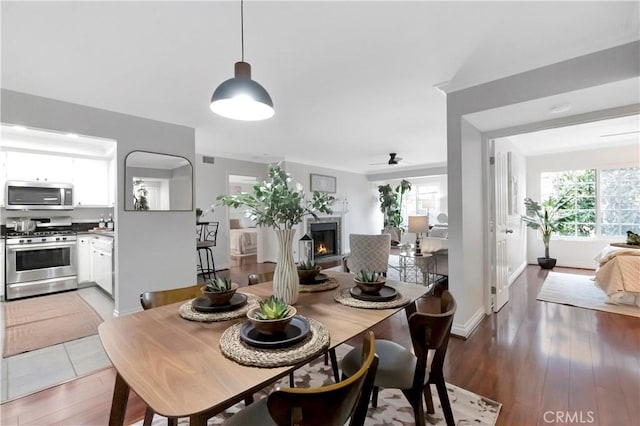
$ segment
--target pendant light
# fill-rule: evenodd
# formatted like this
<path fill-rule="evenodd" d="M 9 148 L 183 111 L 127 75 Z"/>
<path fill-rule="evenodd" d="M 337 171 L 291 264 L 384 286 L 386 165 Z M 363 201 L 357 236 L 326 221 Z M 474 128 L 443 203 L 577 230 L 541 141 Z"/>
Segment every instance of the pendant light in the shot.
<path fill-rule="evenodd" d="M 244 61 L 244 33 L 243 0 L 241 0 L 241 38 L 242 60 L 235 63 L 234 77 L 225 81 L 218 86 L 212 95 L 210 107 L 213 112 L 224 117 L 238 120 L 251 121 L 263 120 L 272 117 L 274 113 L 273 103 L 269 94 L 260 84 L 251 79 L 251 68 L 250 64 Z"/>

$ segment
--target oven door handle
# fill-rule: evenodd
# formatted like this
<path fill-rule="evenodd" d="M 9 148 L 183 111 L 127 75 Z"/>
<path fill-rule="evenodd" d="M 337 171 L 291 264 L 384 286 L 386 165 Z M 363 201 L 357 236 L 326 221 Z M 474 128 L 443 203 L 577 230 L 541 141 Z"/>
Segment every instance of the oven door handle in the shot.
<path fill-rule="evenodd" d="M 70 242 L 54 243 L 34 244 L 30 244 L 17 247 L 7 246 L 7 251 L 18 252 L 26 251 L 30 251 L 34 249 L 52 249 L 70 247 L 76 246 L 78 244 L 74 241 Z"/>

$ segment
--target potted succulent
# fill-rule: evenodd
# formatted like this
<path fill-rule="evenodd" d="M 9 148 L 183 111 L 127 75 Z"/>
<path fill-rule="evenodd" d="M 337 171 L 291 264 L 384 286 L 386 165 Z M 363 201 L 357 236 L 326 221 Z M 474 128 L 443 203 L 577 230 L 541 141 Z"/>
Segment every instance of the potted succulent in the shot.
<path fill-rule="evenodd" d="M 568 202 L 570 198 L 566 196 L 558 199 L 552 197 L 541 203 L 525 197 L 524 203 L 526 208 L 526 215 L 521 218 L 529 228 L 533 229 L 540 230 L 545 248 L 545 256 L 537 258 L 538 263 L 542 269 L 554 269 L 557 259 L 550 257 L 549 250 L 551 235 L 556 232 L 561 222 L 567 216 L 562 214 L 561 210 Z"/>
<path fill-rule="evenodd" d="M 305 193 L 301 184 L 291 185 L 292 177 L 283 170 L 280 164 L 269 166 L 269 181 L 255 183 L 251 194 L 244 192 L 237 195 L 220 195 L 216 198 L 224 205 L 237 208 L 242 206 L 246 207 L 250 218 L 255 221 L 257 226 L 269 227 L 275 229 L 278 240 L 278 252 L 276 266 L 273 279 L 273 287 L 274 295 L 280 298 L 285 302 L 291 304 L 297 301 L 299 289 L 299 279 L 293 256 L 293 241 L 295 234 L 295 225 L 299 224 L 305 216 L 310 215 L 317 219 L 317 213 L 332 214 L 333 210 L 329 207 L 335 202 L 335 197 L 315 190 L 309 199 Z"/>
<path fill-rule="evenodd" d="M 371 294 L 372 293 L 378 293 L 384 286 L 386 282 L 386 278 L 381 274 L 376 272 L 368 271 L 360 271 L 355 274 L 354 281 L 363 293 Z"/>
<path fill-rule="evenodd" d="M 238 284 L 234 283 L 228 278 L 216 277 L 216 278 L 207 280 L 204 286 L 200 287 L 204 296 L 208 297 L 212 305 L 222 305 L 228 303 L 238 289 Z"/>
<path fill-rule="evenodd" d="M 273 295 L 268 298 L 260 301 L 259 306 L 251 309 L 247 313 L 247 317 L 259 333 L 267 335 L 280 334 L 284 333 L 287 327 L 297 312 L 295 308 L 289 305 L 279 298 Z"/>
<path fill-rule="evenodd" d="M 321 269 L 322 268 L 313 261 L 304 261 L 299 263 L 298 268 L 298 273 L 300 280 L 305 281 L 311 281 L 317 276 Z"/>

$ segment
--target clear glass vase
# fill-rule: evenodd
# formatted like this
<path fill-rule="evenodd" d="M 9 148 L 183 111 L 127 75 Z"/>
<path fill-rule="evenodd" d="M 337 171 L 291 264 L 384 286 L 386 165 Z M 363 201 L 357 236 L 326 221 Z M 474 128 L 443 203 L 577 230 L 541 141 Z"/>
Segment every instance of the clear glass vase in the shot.
<path fill-rule="evenodd" d="M 295 229 L 286 229 L 282 230 L 275 230 L 278 240 L 278 249 L 277 262 L 273 279 L 273 295 L 280 298 L 287 304 L 293 304 L 298 300 L 299 286 L 299 278 L 293 255 L 293 241 L 295 234 Z"/>

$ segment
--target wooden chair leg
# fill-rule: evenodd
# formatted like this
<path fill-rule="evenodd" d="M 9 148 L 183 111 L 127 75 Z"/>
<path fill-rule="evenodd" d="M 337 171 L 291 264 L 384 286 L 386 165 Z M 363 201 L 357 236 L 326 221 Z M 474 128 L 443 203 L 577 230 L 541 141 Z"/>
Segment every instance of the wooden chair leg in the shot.
<path fill-rule="evenodd" d="M 455 422 L 452 411 L 444 379 L 436 381 L 436 386 L 445 418 L 447 426 L 455 426 Z"/>
<path fill-rule="evenodd" d="M 423 392 L 425 403 L 427 407 L 427 413 L 432 414 L 434 414 L 435 410 L 434 408 L 431 390 L 430 385 L 428 382 L 424 387 Z"/>
<path fill-rule="evenodd" d="M 338 365 L 337 357 L 336 354 L 335 349 L 331 348 L 328 353 L 331 359 L 332 368 L 335 382 L 338 383 L 340 380 Z M 325 356 L 327 355 L 325 352 Z"/>
<path fill-rule="evenodd" d="M 291 388 L 293 388 L 295 387 L 295 383 L 294 376 L 293 372 L 290 372 L 289 375 L 289 384 Z"/>
<path fill-rule="evenodd" d="M 245 405 L 246 407 L 254 402 L 254 398 L 253 395 L 252 395 L 245 397 L 244 401 Z"/>
<path fill-rule="evenodd" d="M 170 426 L 178 426 L 178 418 L 168 418 L 167 421 L 167 425 Z"/>
<path fill-rule="evenodd" d="M 379 387 L 378 386 L 374 386 L 372 392 L 372 398 L 371 400 L 372 404 L 371 404 L 373 408 L 377 408 L 378 396 Z"/>
<path fill-rule="evenodd" d="M 148 406 L 147 405 L 145 412 L 144 420 L 143 422 L 143 426 L 151 426 L 153 419 L 154 413 L 152 409 Z"/>
<path fill-rule="evenodd" d="M 327 366 L 329 365 L 329 356 L 327 352 L 325 352 L 324 355 L 324 365 Z"/>
<path fill-rule="evenodd" d="M 422 402 L 422 392 L 418 391 L 417 392 L 412 389 L 403 389 L 402 392 L 412 407 L 414 413 L 414 417 L 416 426 L 426 426 L 426 419 Z"/>

